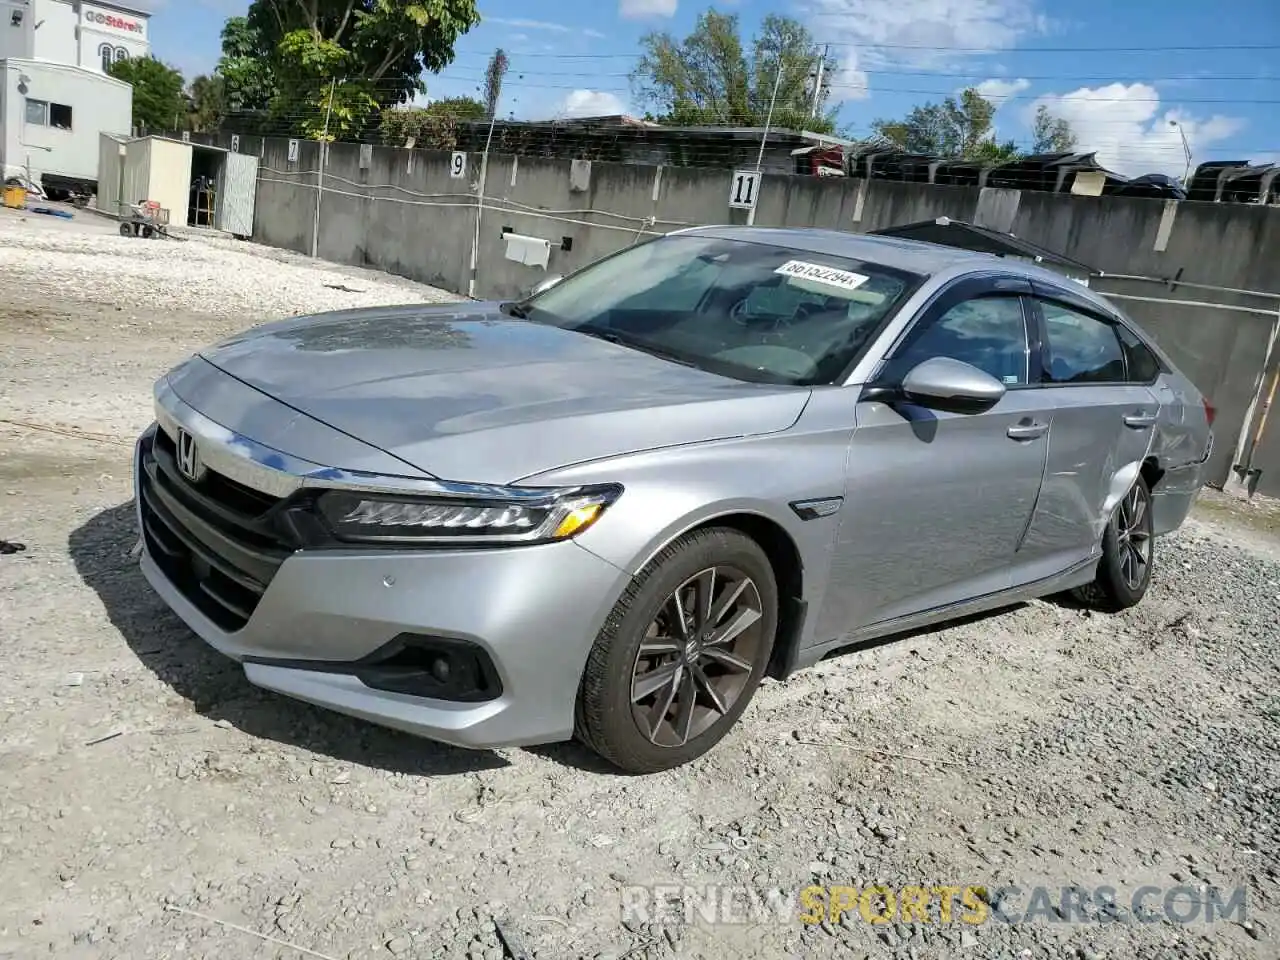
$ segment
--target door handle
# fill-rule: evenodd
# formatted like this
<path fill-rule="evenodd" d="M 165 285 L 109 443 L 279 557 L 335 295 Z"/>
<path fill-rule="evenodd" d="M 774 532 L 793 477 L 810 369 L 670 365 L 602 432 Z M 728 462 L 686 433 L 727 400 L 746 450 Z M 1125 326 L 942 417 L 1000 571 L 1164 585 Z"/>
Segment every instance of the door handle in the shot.
<path fill-rule="evenodd" d="M 1041 437 L 1047 432 L 1049 427 L 1048 423 L 1026 422 L 1021 422 L 1007 428 L 1006 432 L 1008 437 L 1015 440 L 1029 440 Z"/>
<path fill-rule="evenodd" d="M 1146 414 L 1139 413 L 1124 416 L 1123 421 L 1126 426 L 1135 429 L 1144 429 L 1153 426 L 1157 421 L 1157 416 L 1150 414 Z"/>

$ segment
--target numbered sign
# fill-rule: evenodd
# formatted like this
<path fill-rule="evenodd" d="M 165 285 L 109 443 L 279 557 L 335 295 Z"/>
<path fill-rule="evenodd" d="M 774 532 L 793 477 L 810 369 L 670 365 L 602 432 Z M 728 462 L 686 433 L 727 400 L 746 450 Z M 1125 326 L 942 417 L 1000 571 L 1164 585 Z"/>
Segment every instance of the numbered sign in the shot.
<path fill-rule="evenodd" d="M 191 135 L 190 131 L 182 131 L 182 141 L 185 143 L 191 143 Z"/>
<path fill-rule="evenodd" d="M 231 140 L 230 151 L 234 153 L 239 153 L 240 147 L 240 135 L 232 135 Z"/>
<path fill-rule="evenodd" d="M 761 176 L 759 170 L 734 171 L 730 185 L 729 204 L 730 208 L 745 209 L 755 209 Z"/>
<path fill-rule="evenodd" d="M 288 143 L 288 163 L 295 163 L 299 160 L 300 143 L 298 139 L 290 139 Z"/>
<path fill-rule="evenodd" d="M 467 156 L 465 152 L 453 152 L 451 157 L 450 166 L 450 176 L 455 179 L 462 178 L 466 176 L 466 170 Z"/>

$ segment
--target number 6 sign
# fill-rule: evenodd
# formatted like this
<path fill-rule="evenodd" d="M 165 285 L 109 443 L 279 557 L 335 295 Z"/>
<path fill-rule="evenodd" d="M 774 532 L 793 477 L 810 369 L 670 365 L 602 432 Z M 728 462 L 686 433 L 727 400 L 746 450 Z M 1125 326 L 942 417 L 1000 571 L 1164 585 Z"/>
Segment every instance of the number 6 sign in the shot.
<path fill-rule="evenodd" d="M 450 166 L 450 176 L 455 179 L 462 178 L 466 175 L 466 162 L 467 156 L 465 152 L 453 152 L 451 157 Z"/>
<path fill-rule="evenodd" d="M 761 173 L 754 170 L 734 171 L 730 187 L 729 204 L 730 208 L 745 209 L 755 209 Z"/>

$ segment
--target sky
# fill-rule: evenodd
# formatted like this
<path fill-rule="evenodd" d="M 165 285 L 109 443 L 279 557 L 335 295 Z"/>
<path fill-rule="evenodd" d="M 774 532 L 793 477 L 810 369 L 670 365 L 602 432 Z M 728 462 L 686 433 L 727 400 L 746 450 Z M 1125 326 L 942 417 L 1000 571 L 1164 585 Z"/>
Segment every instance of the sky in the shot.
<path fill-rule="evenodd" d="M 483 22 L 457 42 L 455 62 L 438 76 L 427 75 L 428 98 L 477 94 L 489 54 L 500 45 L 512 58 L 500 113 L 528 119 L 645 112 L 633 99 L 628 78 L 645 33 L 664 30 L 682 38 L 707 6 L 740 15 L 744 35 L 750 38 L 763 15 L 776 12 L 801 19 L 842 63 L 832 85 L 832 103 L 839 103 L 838 127 L 856 137 L 870 134 L 873 119 L 902 117 L 913 107 L 973 85 L 999 105 L 995 120 L 997 137 L 1030 148 L 1030 120 L 1040 103 L 1072 124 L 1081 150 L 1095 151 L 1102 165 L 1128 175 L 1157 172 L 1181 176 L 1185 166 L 1184 134 L 1195 164 L 1211 160 L 1280 161 L 1280 8 L 1275 0 L 1239 0 L 1229 5 L 1193 0 L 866 0 L 552 0 L 478 0 Z M 154 10 L 151 33 L 153 53 L 191 77 L 216 65 L 220 24 L 248 8 L 248 0 L 136 0 Z"/>

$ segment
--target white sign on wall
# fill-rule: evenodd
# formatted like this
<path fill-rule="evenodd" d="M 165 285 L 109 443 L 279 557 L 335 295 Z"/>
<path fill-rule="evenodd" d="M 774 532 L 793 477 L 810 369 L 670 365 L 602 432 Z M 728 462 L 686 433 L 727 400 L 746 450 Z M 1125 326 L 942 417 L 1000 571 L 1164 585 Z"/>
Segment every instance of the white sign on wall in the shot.
<path fill-rule="evenodd" d="M 81 8 L 81 24 L 96 30 L 122 36 L 130 36 L 141 40 L 145 38 L 147 33 L 147 23 L 145 18 L 108 9 L 83 4 Z"/>
<path fill-rule="evenodd" d="M 750 170 L 744 171 L 734 171 L 731 182 L 729 196 L 729 207 L 739 209 L 755 209 L 761 176 L 759 171 Z"/>
<path fill-rule="evenodd" d="M 465 152 L 457 151 L 452 153 L 450 164 L 450 174 L 451 178 L 457 179 L 465 177 L 467 156 Z"/>
<path fill-rule="evenodd" d="M 288 163 L 296 163 L 299 158 L 300 144 L 298 139 L 290 139 L 288 143 Z"/>

